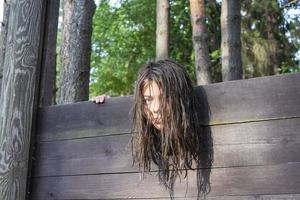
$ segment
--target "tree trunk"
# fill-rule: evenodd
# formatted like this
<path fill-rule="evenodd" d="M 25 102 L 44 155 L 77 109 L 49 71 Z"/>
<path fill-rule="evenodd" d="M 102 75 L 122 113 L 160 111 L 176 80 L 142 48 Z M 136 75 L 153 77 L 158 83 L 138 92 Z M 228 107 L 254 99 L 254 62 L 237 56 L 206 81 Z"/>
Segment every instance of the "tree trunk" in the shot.
<path fill-rule="evenodd" d="M 157 0 L 157 4 L 156 15 L 157 18 L 156 23 L 157 24 L 156 29 L 156 60 L 159 60 L 168 58 L 168 21 L 169 1 L 167 0 Z"/>
<path fill-rule="evenodd" d="M 5 56 L 6 44 L 7 36 L 8 26 L 9 16 L 10 4 L 10 0 L 6 0 L 5 2 L 4 0 L 4 6 L 3 20 L 1 28 L 0 48 L 0 96 L 1 94 L 1 87 L 3 76 L 3 69 Z"/>
<path fill-rule="evenodd" d="M 31 158 L 30 149 L 32 135 L 34 131 L 38 96 L 39 76 L 41 60 L 42 36 L 44 21 L 44 12 L 47 1 L 39 0 L 15 0 L 10 2 L 10 7 L 8 28 L 3 73 L 4 71 L 0 109 L 0 164 L 1 168 L 0 173 L 0 200 L 25 200 L 27 193 L 26 191 L 30 173 L 30 162 Z"/>
<path fill-rule="evenodd" d="M 240 37 L 241 31 L 241 23 L 240 4 L 240 0 L 222 0 L 221 17 L 221 45 L 222 67 L 222 75 L 223 81 L 227 81 L 231 80 L 242 79 L 242 72 L 241 49 L 241 41 Z"/>
<path fill-rule="evenodd" d="M 271 63 L 268 67 L 268 73 L 267 71 L 266 75 L 273 75 L 278 74 L 279 61 L 278 60 L 277 56 L 278 46 L 277 41 L 274 34 L 279 32 L 277 28 L 279 26 L 275 23 L 277 22 L 276 16 L 277 17 L 275 12 L 270 12 L 267 8 L 266 10 L 265 16 L 266 18 L 267 37 L 269 48 L 269 58 L 271 62 L 269 63 Z"/>
<path fill-rule="evenodd" d="M 210 70 L 211 64 L 209 54 L 208 44 L 207 43 L 209 38 L 208 36 L 208 32 L 206 27 L 205 6 L 205 0 L 190 0 L 191 17 L 193 33 L 193 43 L 195 54 L 195 65 L 196 71 L 197 85 L 203 85 L 211 83 L 211 77 Z"/>
<path fill-rule="evenodd" d="M 56 46 L 57 36 L 58 22 L 59 12 L 60 0 L 52 0 L 48 2 L 46 14 L 46 23 L 45 32 L 44 39 L 45 37 L 43 53 L 44 57 L 41 72 L 40 90 L 39 103 L 39 107 L 53 105 L 55 101 L 55 94 L 54 96 L 56 73 Z"/>
<path fill-rule="evenodd" d="M 211 52 L 212 52 L 220 48 L 220 36 L 218 35 L 220 31 L 220 23 L 219 25 L 220 20 L 216 20 L 212 21 L 213 25 L 212 26 L 208 32 L 209 32 L 209 40 L 208 40 L 210 44 L 209 44 L 211 47 Z M 211 12 L 211 16 L 209 16 L 213 19 L 217 19 L 220 15 L 220 9 L 219 5 L 216 0 L 210 0 L 208 3 L 208 7 L 213 11 L 209 11 Z"/>
<path fill-rule="evenodd" d="M 89 96 L 89 84 L 90 62 L 91 46 L 92 24 L 92 19 L 96 6 L 93 0 L 64 0 L 63 7 L 63 31 L 62 36 L 61 57 L 62 55 L 61 62 L 62 66 L 60 75 L 59 98 L 58 104 L 71 103 L 88 100 Z"/>

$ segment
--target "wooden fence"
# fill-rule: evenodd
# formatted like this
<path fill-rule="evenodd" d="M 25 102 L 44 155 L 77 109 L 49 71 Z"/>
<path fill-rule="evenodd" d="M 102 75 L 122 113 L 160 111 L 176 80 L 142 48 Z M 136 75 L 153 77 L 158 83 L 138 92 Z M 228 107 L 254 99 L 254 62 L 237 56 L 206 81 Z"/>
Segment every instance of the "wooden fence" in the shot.
<path fill-rule="evenodd" d="M 200 122 L 211 132 L 213 140 L 214 158 L 210 176 L 211 190 L 207 198 L 214 199 L 234 200 L 241 199 L 300 199 L 300 73 L 295 74 L 258 78 L 214 84 L 196 88 L 196 92 L 202 91 L 202 100 L 209 103 L 210 119 L 206 118 Z M 141 180 L 139 171 L 132 163 L 130 144 L 130 137 L 132 96 L 107 99 L 106 103 L 102 105 L 86 102 L 64 105 L 44 107 L 39 110 L 35 158 L 31 188 L 31 200 L 77 199 L 169 199 L 168 193 L 158 182 L 156 172 L 146 175 L 145 179 Z M 196 199 L 197 189 L 194 171 L 190 171 L 188 183 L 184 180 L 175 184 L 175 199 Z"/>

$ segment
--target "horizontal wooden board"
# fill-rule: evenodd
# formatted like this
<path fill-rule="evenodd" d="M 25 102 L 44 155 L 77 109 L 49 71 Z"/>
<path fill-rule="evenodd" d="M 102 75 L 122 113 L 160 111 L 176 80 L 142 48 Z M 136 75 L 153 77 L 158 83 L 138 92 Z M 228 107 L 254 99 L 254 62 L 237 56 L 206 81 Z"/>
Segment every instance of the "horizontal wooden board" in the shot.
<path fill-rule="evenodd" d="M 214 160 L 213 167 L 227 167 L 276 164 L 291 162 L 300 162 L 300 136 L 299 132 L 300 128 L 300 118 L 296 119 L 291 119 L 235 124 L 213 126 L 211 130 L 214 143 Z M 111 173 L 134 172 L 138 172 L 137 168 L 132 166 L 130 139 L 130 134 L 116 135 L 102 137 L 84 138 L 80 139 L 45 142 L 38 143 L 35 165 L 35 171 L 34 176 L 44 176 L 67 175 Z"/>
<path fill-rule="evenodd" d="M 300 194 L 286 194 L 282 195 L 251 195 L 235 196 L 237 195 L 231 196 L 220 196 L 210 197 L 206 197 L 206 200 L 299 200 L 300 198 Z M 170 200 L 170 198 L 132 198 L 130 199 L 139 200 Z M 197 198 L 195 197 L 176 197 L 176 200 L 194 200 Z M 105 200 L 124 200 L 124 198 L 105 198 Z M 86 199 L 79 199 L 82 200 L 88 200 Z M 53 198 L 49 198 L 52 200 L 53 200 Z M 66 200 L 70 200 L 72 199 L 68 199 Z"/>
<path fill-rule="evenodd" d="M 38 123 L 37 134 L 38 140 L 46 141 L 85 137 L 98 136 L 109 134 L 129 133 L 131 124 L 130 119 L 130 111 L 132 103 L 132 99 L 131 95 L 126 97 L 119 97 L 108 99 L 106 100 L 105 104 L 98 104 L 87 101 L 88 102 L 80 102 L 72 104 L 61 105 L 44 107 L 45 108 L 40 108 L 38 116 Z"/>
<path fill-rule="evenodd" d="M 286 118 L 300 117 L 300 106 L 299 102 L 300 96 L 300 92 L 299 88 L 300 82 L 300 73 L 294 74 L 256 78 L 247 80 L 231 81 L 209 85 L 201 87 L 196 87 L 196 91 L 202 100 L 203 117 L 200 123 L 205 125 L 210 124 L 210 125 L 223 124 Z M 38 125 L 38 141 L 46 141 L 88 137 L 116 134 L 129 133 L 131 125 L 131 117 L 130 112 L 132 105 L 132 96 L 109 98 L 104 105 L 100 105 L 89 102 L 84 102 L 72 104 L 46 107 L 39 110 Z M 210 120 L 207 119 L 210 114 Z"/>
<path fill-rule="evenodd" d="M 207 132 L 211 133 L 214 141 L 214 160 L 210 180 L 212 189 L 208 199 L 281 199 L 298 199 L 300 192 L 300 144 L 300 101 L 300 73 L 292 74 L 221 83 L 198 87 L 195 90 L 202 99 L 203 117 L 199 123 L 206 126 Z M 130 143 L 130 136 L 132 96 L 109 99 L 102 105 L 86 102 L 41 108 L 39 112 L 38 130 L 34 171 L 32 198 L 41 200 L 54 199 L 123 199 L 128 198 L 169 199 L 168 194 L 159 184 L 154 172 L 143 181 L 139 179 L 140 175 L 137 168 L 132 166 Z M 186 181 L 176 184 L 175 196 L 179 199 L 195 199 L 196 192 L 195 177 L 195 172 L 190 172 L 188 192 L 186 198 Z"/>
<path fill-rule="evenodd" d="M 300 198 L 300 194 L 287 194 L 285 195 L 252 195 L 234 196 L 223 196 L 207 197 L 207 200 L 299 200 Z M 181 197 L 183 198 L 178 197 L 175 199 L 182 200 L 195 200 L 195 197 Z M 156 198 L 158 200 L 170 200 L 170 198 Z M 144 199 L 134 199 L 137 200 L 146 200 Z M 154 198 L 150 198 L 153 199 L 155 199 Z"/>
<path fill-rule="evenodd" d="M 271 76 L 267 77 L 262 77 L 244 80 L 231 81 L 213 84 L 203 87 L 207 96 L 207 101 L 210 105 L 211 115 L 210 124 L 219 124 L 239 122 L 263 120 L 270 119 L 295 117 L 300 115 L 300 106 L 299 102 L 300 96 L 300 91 L 299 87 L 300 83 L 300 73 L 295 73 L 295 74 Z"/>
<path fill-rule="evenodd" d="M 168 194 L 159 183 L 155 174 L 146 176 L 146 179 L 140 181 L 140 174 L 136 173 L 127 173 L 123 174 L 96 175 L 74 176 L 50 177 L 33 178 L 33 186 L 34 190 L 31 199 L 41 199 L 45 200 L 50 199 L 88 199 L 141 198 L 168 198 Z M 299 194 L 300 182 L 300 163 L 286 163 L 286 164 L 262 166 L 223 168 L 212 169 L 210 178 L 211 186 L 211 191 L 209 196 L 248 195 L 265 195 L 270 194 L 274 195 L 285 194 Z M 195 197 L 197 191 L 195 183 L 195 172 L 191 171 L 189 175 L 187 197 Z M 186 181 L 177 182 L 175 189 L 175 197 L 185 197 L 186 191 Z"/>

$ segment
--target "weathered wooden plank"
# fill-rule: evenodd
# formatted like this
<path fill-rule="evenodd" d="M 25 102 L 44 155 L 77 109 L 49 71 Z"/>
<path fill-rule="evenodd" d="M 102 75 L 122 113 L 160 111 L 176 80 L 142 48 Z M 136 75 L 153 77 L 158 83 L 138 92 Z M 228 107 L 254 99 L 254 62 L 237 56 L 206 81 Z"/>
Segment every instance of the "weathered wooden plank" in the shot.
<path fill-rule="evenodd" d="M 48 141 L 53 140 L 97 136 L 101 135 L 126 133 L 130 132 L 130 119 L 129 114 L 132 101 L 132 97 L 118 97 L 116 98 L 108 99 L 104 105 L 100 105 L 90 102 L 80 102 L 72 104 L 61 105 L 45 107 L 40 109 L 38 130 L 39 136 L 38 140 Z"/>
<path fill-rule="evenodd" d="M 300 194 L 287 194 L 285 195 L 252 195 L 234 196 L 223 196 L 207 197 L 207 200 L 299 200 L 300 198 Z M 195 197 L 178 197 L 175 199 L 184 200 L 195 200 Z M 170 200 L 170 198 L 157 198 L 157 200 Z M 137 200 L 146 200 L 144 199 L 134 199 Z M 152 198 L 150 199 L 155 199 L 153 198 Z"/>
<path fill-rule="evenodd" d="M 42 41 L 41 37 L 43 30 L 44 13 L 46 2 L 42 0 L 19 0 L 10 2 L 10 7 L 8 28 L 4 66 L 4 73 L 1 92 L 0 105 L 0 164 L 1 168 L 0 175 L 0 200 L 24 200 L 27 194 L 26 190 L 28 186 L 27 182 L 27 178 L 30 174 L 30 144 L 32 133 L 35 127 L 35 121 L 37 106 L 37 100 L 41 54 Z"/>
<path fill-rule="evenodd" d="M 219 124 L 237 122 L 253 121 L 270 119 L 296 117 L 300 115 L 300 107 L 299 103 L 300 93 L 299 87 L 300 83 L 300 73 L 294 73 L 296 74 L 283 75 L 255 78 L 246 80 L 230 81 L 222 83 L 212 84 L 206 87 L 205 90 L 211 111 L 211 120 L 210 124 Z"/>
<path fill-rule="evenodd" d="M 5 52 L 7 39 L 8 23 L 9 19 L 10 1 L 4 1 L 2 5 L 3 5 L 3 14 L 2 12 L 3 21 L 1 24 L 0 41 L 0 96 L 1 94 L 1 90 L 3 74 L 4 61 L 5 57 Z"/>
<path fill-rule="evenodd" d="M 82 176 L 73 176 L 51 177 L 34 178 L 33 182 L 35 189 L 32 195 L 32 199 L 93 199 L 134 198 L 168 198 L 168 194 L 158 182 L 156 175 L 147 175 L 145 180 L 140 180 L 140 175 L 137 173 L 129 174 L 90 175 Z M 287 194 L 299 194 L 300 182 L 300 163 L 286 163 L 286 164 L 263 166 L 240 167 L 228 168 L 222 168 L 212 169 L 210 178 L 211 186 L 211 193 L 207 196 L 249 195 L 270 194 L 274 195 Z M 195 172 L 190 172 L 189 179 L 187 197 L 192 197 L 196 195 Z M 175 194 L 176 197 L 184 197 L 186 192 L 186 182 L 176 183 Z"/>
<path fill-rule="evenodd" d="M 300 72 L 293 74 L 256 78 L 247 80 L 233 81 L 208 85 L 196 88 L 196 92 L 198 92 L 202 99 L 203 105 L 209 104 L 211 115 L 209 124 L 213 125 L 220 124 L 237 123 L 251 121 L 256 121 L 274 119 L 300 117 L 300 106 L 299 102 L 300 96 L 300 91 L 298 86 L 300 85 Z M 39 110 L 39 125 L 38 123 L 39 140 L 46 141 L 97 136 L 124 133 L 129 133 L 131 126 L 131 121 L 130 110 L 132 106 L 132 96 L 122 97 L 108 99 L 105 104 L 100 105 L 89 102 L 85 102 L 66 105 L 45 107 Z M 208 107 L 203 106 L 204 113 L 204 117 L 200 123 L 207 124 Z"/>
<path fill-rule="evenodd" d="M 209 197 L 217 199 L 221 196 L 228 199 L 261 198 L 260 195 L 272 194 L 279 198 L 286 194 L 299 194 L 300 182 L 300 163 L 299 144 L 300 112 L 298 100 L 300 96 L 298 88 L 300 73 L 292 75 L 278 76 L 255 79 L 237 82 L 235 81 L 195 88 L 198 92 L 204 89 L 206 96 L 201 93 L 204 103 L 209 101 L 211 113 L 210 130 L 214 140 L 214 160 L 211 177 L 212 191 Z M 147 198 L 168 198 L 168 194 L 158 183 L 157 176 L 151 176 L 141 183 L 138 178 L 137 168 L 132 167 L 130 148 L 129 144 L 130 118 L 131 97 L 110 98 L 103 106 L 87 102 L 63 106 L 45 107 L 40 114 L 39 136 L 38 143 L 36 169 L 33 187 L 33 199 L 82 199 Z M 193 199 L 196 193 L 195 176 L 191 174 L 190 179 L 188 198 Z M 176 185 L 177 197 L 183 198 L 186 192 L 184 183 Z M 206 119 L 199 123 L 205 124 Z"/>
<path fill-rule="evenodd" d="M 137 167 L 133 167 L 129 151 L 119 152 L 112 151 L 114 152 L 106 152 L 107 154 L 111 153 L 116 155 L 109 156 L 102 152 L 99 156 L 95 155 L 88 155 L 85 157 L 81 155 L 71 158 L 64 158 L 62 157 L 54 159 L 42 159 L 37 161 L 37 165 L 34 176 L 36 177 L 43 176 L 69 175 L 88 174 L 116 173 L 131 172 L 136 172 L 138 171 Z M 212 168 L 221 167 L 251 166 L 283 163 L 296 161 L 300 163 L 299 148 L 299 143 L 287 146 L 281 145 L 261 145 L 263 144 L 255 145 L 254 144 L 248 145 L 238 145 L 219 146 L 215 147 L 215 161 Z"/>
<path fill-rule="evenodd" d="M 298 153 L 300 149 L 300 136 L 299 132 L 300 126 L 300 118 L 295 119 L 290 119 L 236 124 L 213 126 L 211 130 L 214 141 L 214 159 L 213 168 L 218 167 L 231 167 L 240 166 L 277 164 L 289 162 L 300 162 L 300 154 Z M 121 172 L 138 172 L 137 168 L 132 167 L 131 149 L 130 142 L 130 134 L 116 135 L 109 136 L 47 142 L 38 143 L 37 147 L 35 176 L 45 176 L 66 175 L 87 174 L 112 173 Z"/>

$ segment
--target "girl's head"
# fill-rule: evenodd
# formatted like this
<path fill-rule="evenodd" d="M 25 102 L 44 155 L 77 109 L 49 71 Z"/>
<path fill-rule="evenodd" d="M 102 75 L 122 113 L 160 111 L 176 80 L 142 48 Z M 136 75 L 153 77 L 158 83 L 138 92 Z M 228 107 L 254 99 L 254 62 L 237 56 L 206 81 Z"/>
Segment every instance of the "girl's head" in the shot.
<path fill-rule="evenodd" d="M 191 100 L 191 95 L 193 95 L 193 89 L 191 81 L 181 65 L 171 60 L 164 60 L 156 62 L 151 62 L 147 64 L 140 70 L 136 86 L 135 97 L 135 101 L 137 108 L 141 113 L 150 126 L 152 124 L 157 129 L 164 132 L 170 124 L 170 119 L 182 122 L 182 112 L 185 112 Z"/>
<path fill-rule="evenodd" d="M 141 68 L 138 74 L 138 78 L 135 88 L 133 116 L 133 133 L 132 142 L 134 162 L 138 163 L 139 167 L 146 171 L 150 170 L 152 160 L 158 167 L 160 171 L 159 176 L 161 182 L 170 189 L 173 189 L 174 179 L 185 170 L 190 169 L 192 164 L 192 160 L 197 160 L 199 156 L 200 129 L 198 125 L 195 104 L 196 99 L 193 90 L 192 83 L 184 69 L 181 65 L 171 60 L 162 60 L 157 62 L 149 62 Z"/>

